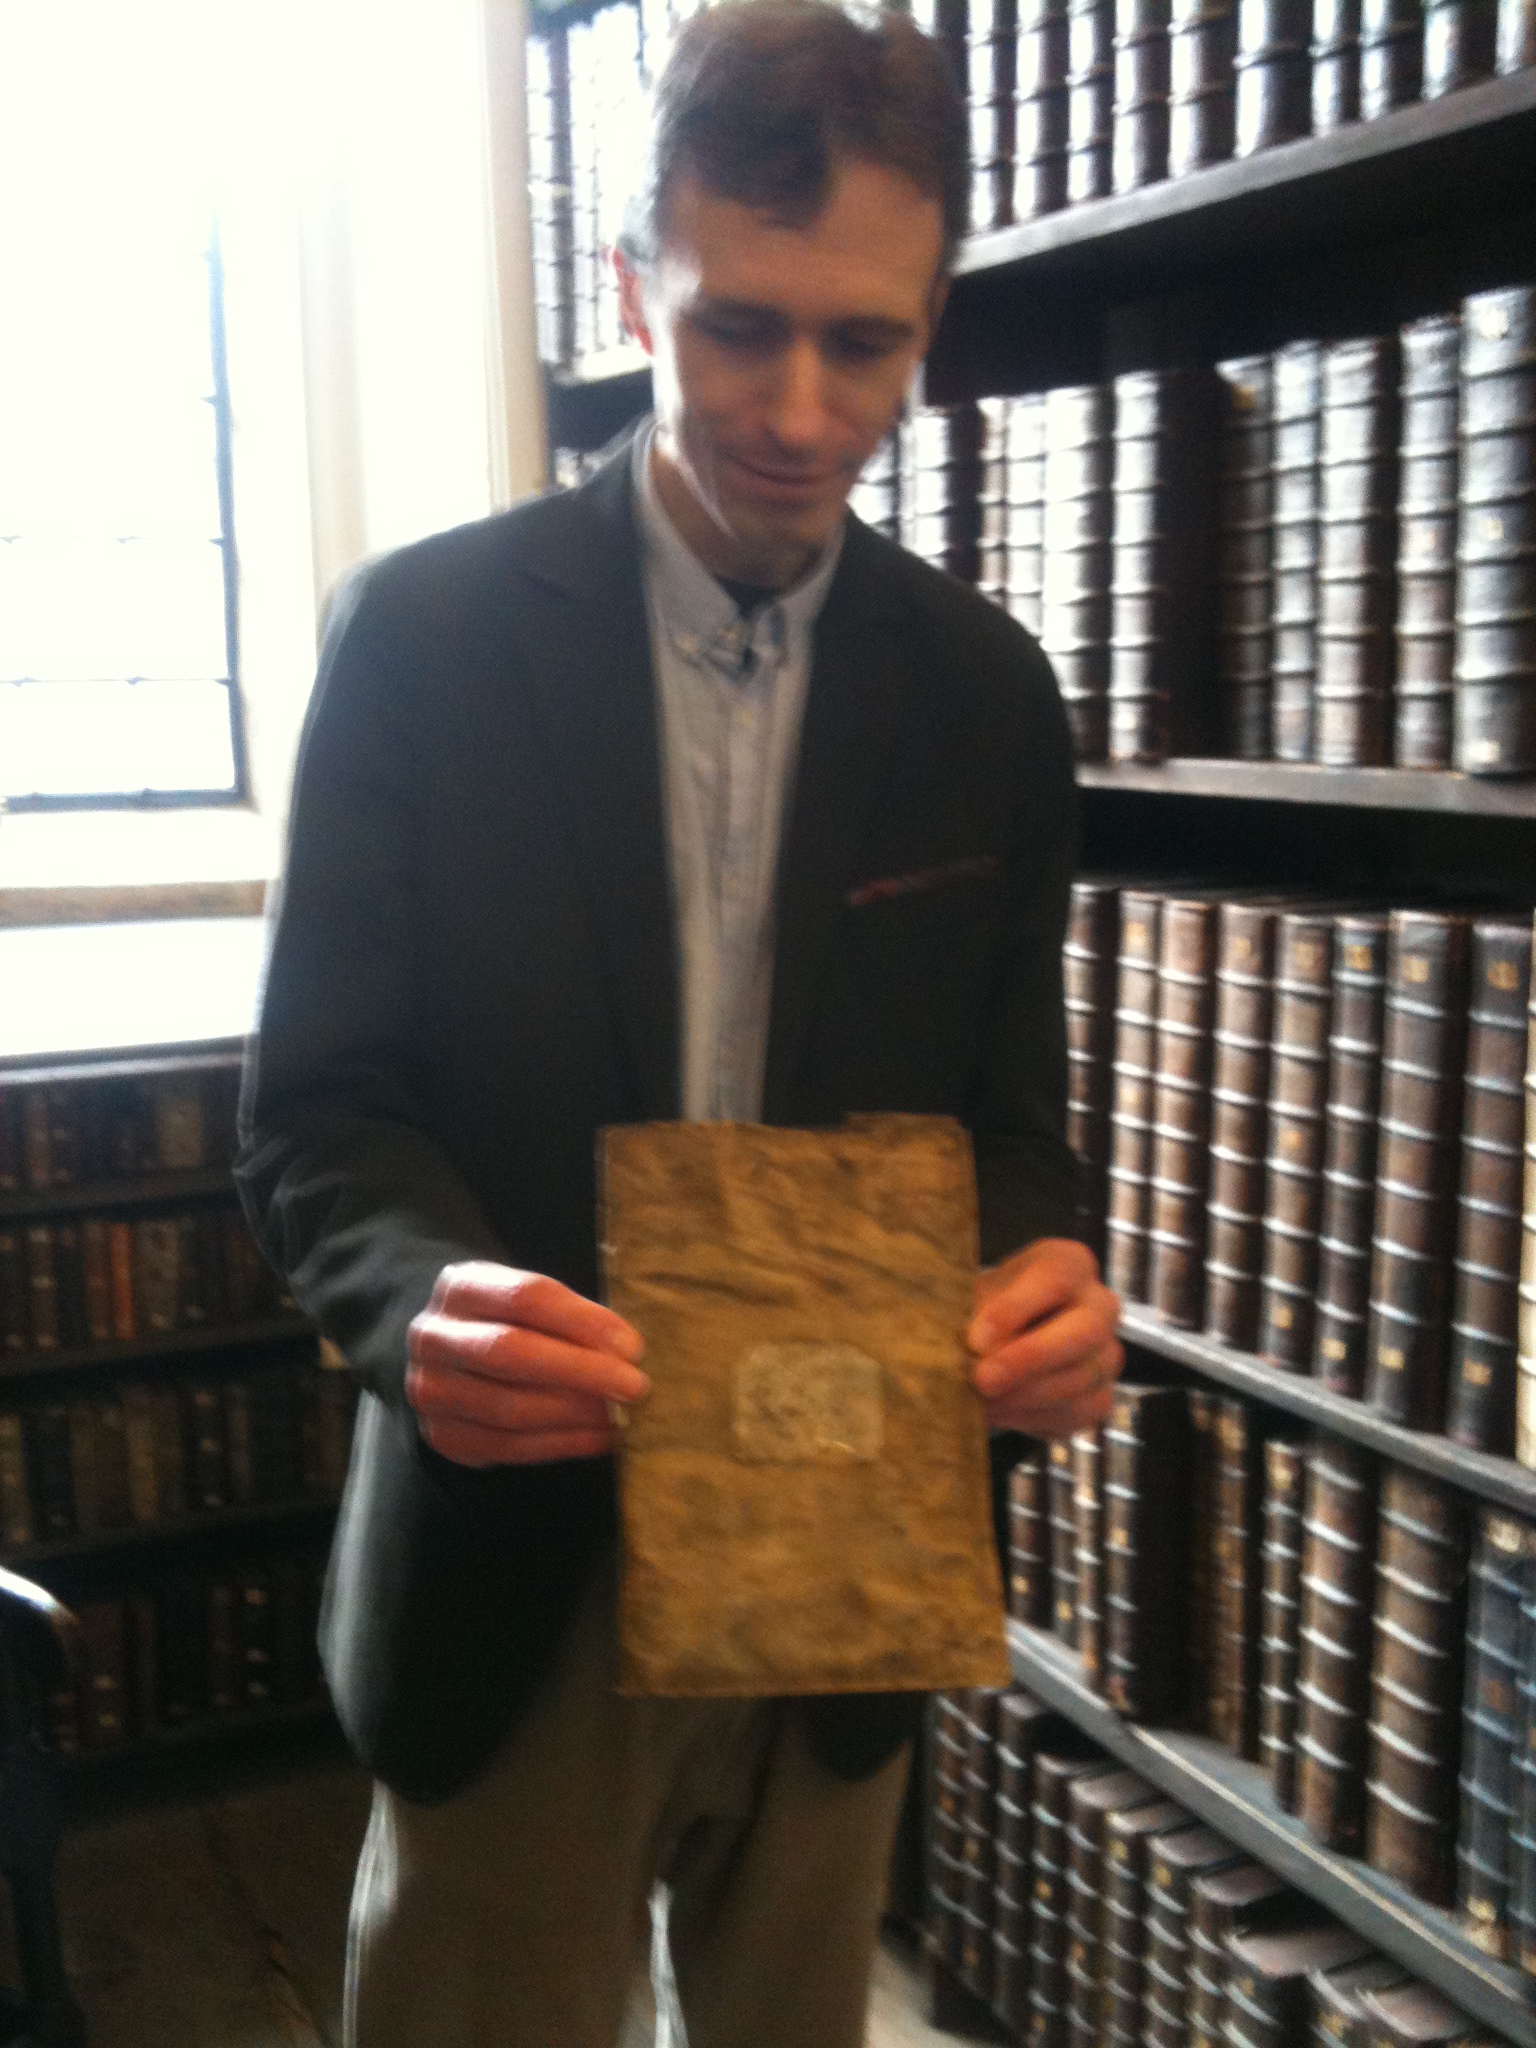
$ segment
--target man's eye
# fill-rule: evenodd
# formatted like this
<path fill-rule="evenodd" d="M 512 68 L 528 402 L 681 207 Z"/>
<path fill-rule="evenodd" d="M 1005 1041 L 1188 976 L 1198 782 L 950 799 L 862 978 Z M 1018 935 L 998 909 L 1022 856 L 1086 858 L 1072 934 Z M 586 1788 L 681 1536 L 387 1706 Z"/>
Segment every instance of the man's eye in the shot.
<path fill-rule="evenodd" d="M 838 360 L 849 364 L 874 363 L 886 359 L 895 351 L 897 344 L 889 339 L 855 335 L 839 335 L 832 338 L 831 352 Z"/>
<path fill-rule="evenodd" d="M 699 320 L 694 324 L 707 338 L 724 347 L 740 349 L 759 349 L 770 344 L 771 337 L 768 331 L 754 325 L 723 320 Z"/>

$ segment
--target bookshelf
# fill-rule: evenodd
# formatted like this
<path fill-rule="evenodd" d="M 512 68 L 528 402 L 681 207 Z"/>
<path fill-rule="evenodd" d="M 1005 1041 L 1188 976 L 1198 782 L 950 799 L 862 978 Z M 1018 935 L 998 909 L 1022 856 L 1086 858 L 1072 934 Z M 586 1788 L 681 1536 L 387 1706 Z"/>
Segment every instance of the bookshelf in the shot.
<path fill-rule="evenodd" d="M 351 1382 L 321 1361 L 313 1329 L 279 1290 L 242 1219 L 229 1168 L 244 1034 L 254 1007 L 263 933 L 259 917 L 16 929 L 0 931 L 0 975 L 15 992 L 0 1049 L 0 1558 L 69 1603 L 81 1619 L 79 1686 L 58 1706 L 58 1741 L 73 1767 L 132 1770 L 151 1754 L 318 1723 L 328 1715 L 312 1646 L 321 1572 L 345 1467 L 353 1411 Z"/>

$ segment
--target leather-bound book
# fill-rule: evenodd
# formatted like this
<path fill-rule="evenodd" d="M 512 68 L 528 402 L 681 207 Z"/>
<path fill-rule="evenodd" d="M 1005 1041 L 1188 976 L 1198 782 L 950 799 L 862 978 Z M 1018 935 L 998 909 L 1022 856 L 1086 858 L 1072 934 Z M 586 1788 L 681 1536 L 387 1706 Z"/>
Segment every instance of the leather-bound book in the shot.
<path fill-rule="evenodd" d="M 72 1537 L 76 1532 L 70 1404 L 50 1399 L 27 1410 L 24 1421 L 25 1456 L 35 1535 L 40 1543 Z"/>
<path fill-rule="evenodd" d="M 1086 878 L 1073 882 L 1062 958 L 1068 1042 L 1068 1138 L 1078 1162 L 1078 1222 L 1085 1241 L 1102 1257 L 1107 1199 L 1115 1035 L 1115 1004 L 1119 926 L 1119 885 L 1112 881 Z"/>
<path fill-rule="evenodd" d="M 933 1703 L 928 1843 L 928 1938 L 935 1952 L 958 1970 L 963 1936 L 966 1885 L 964 1857 L 966 1786 L 966 1768 L 969 1744 L 962 1694 L 938 1694 Z"/>
<path fill-rule="evenodd" d="M 1018 31 L 1011 6 L 1004 26 L 993 8 L 979 24 L 973 17 L 966 40 L 967 98 L 970 131 L 971 187 L 970 227 L 977 232 L 1011 225 L 1015 136 L 1015 63 Z"/>
<path fill-rule="evenodd" d="M 1174 1714 L 1184 1691 L 1188 1601 L 1190 1427 L 1183 1389 L 1119 1383 L 1103 1433 L 1103 1570 L 1104 1596 L 1103 1691 L 1116 1710 L 1132 1719 L 1159 1720 Z"/>
<path fill-rule="evenodd" d="M 1460 316 L 1448 313 L 1412 323 L 1400 331 L 1401 361 L 1396 646 L 1393 759 L 1399 767 L 1442 768 L 1451 762 L 1457 529 Z"/>
<path fill-rule="evenodd" d="M 1006 606 L 1012 616 L 1038 639 L 1041 627 L 1041 604 L 1043 583 L 1045 502 L 1045 399 L 1040 393 L 1008 400 L 1005 481 L 1007 506 Z"/>
<path fill-rule="evenodd" d="M 24 1159 L 19 1093 L 13 1084 L 0 1084 L 0 1194 L 18 1193 L 23 1185 Z"/>
<path fill-rule="evenodd" d="M 1150 1304 L 1164 1320 L 1189 1329 L 1202 1324 L 1206 1210 L 1209 1169 L 1210 1092 L 1218 901 L 1211 897 L 1176 895 L 1164 899 L 1160 924 L 1148 1286 Z"/>
<path fill-rule="evenodd" d="M 1317 680 L 1315 699 L 1314 757 L 1330 766 L 1375 765 L 1387 760 L 1394 645 L 1399 377 L 1399 339 L 1394 335 L 1328 343 L 1323 352 L 1319 513 Z"/>
<path fill-rule="evenodd" d="M 1524 1088 L 1531 975 L 1531 929 L 1529 921 L 1477 920 L 1471 934 L 1470 993 L 1462 1113 L 1458 1205 L 1446 1433 L 1469 1448 L 1508 1456 L 1515 1444 L 1516 1337 L 1525 1106 Z"/>
<path fill-rule="evenodd" d="M 1220 442 L 1221 480 L 1218 501 L 1218 577 L 1221 606 L 1221 634 L 1218 662 L 1227 751 L 1243 759 L 1268 759 L 1271 727 L 1272 459 L 1272 358 L 1253 356 L 1219 362 L 1216 369 L 1226 388 L 1226 407 Z"/>
<path fill-rule="evenodd" d="M 1117 0 L 1112 158 L 1112 189 L 1120 194 L 1166 179 L 1169 168 L 1169 0 Z"/>
<path fill-rule="evenodd" d="M 33 1540 L 33 1514 L 26 1481 L 24 1428 L 22 1414 L 13 1411 L 0 1412 L 0 1541 L 9 1552 L 29 1546 Z"/>
<path fill-rule="evenodd" d="M 1465 1502 L 1457 1492 L 1406 1468 L 1387 1466 L 1382 1478 L 1372 1642 L 1372 1683 L 1367 1760 L 1366 1855 L 1372 1865 L 1431 1903 L 1449 1904 L 1452 1898 L 1460 1703 L 1466 1610 L 1467 1531 Z"/>
<path fill-rule="evenodd" d="M 1009 511 L 1007 496 L 1008 398 L 995 397 L 978 399 L 977 512 L 978 538 L 975 587 L 978 593 L 1003 609 L 1007 606 Z"/>
<path fill-rule="evenodd" d="M 1422 96 L 1428 101 L 1494 74 L 1498 20 L 1498 0 L 1425 0 Z"/>
<path fill-rule="evenodd" d="M 1360 60 L 1359 37 L 1361 0 L 1314 0 L 1312 58 L 1313 133 L 1329 133 L 1360 118 Z"/>
<path fill-rule="evenodd" d="M 1151 1200 L 1153 1089 L 1156 1063 L 1158 976 L 1162 895 L 1151 890 L 1123 889 L 1120 898 L 1120 930 L 1117 969 L 1111 1143 L 1106 1231 L 1105 1281 L 1127 1301 L 1148 1300 L 1148 1236 Z"/>
<path fill-rule="evenodd" d="M 1238 1398 L 1221 1398 L 1216 1408 L 1215 1536 L 1216 1540 L 1215 1633 L 1209 1718 L 1210 1732 L 1240 1756 L 1258 1758 L 1258 1707 L 1262 1508 L 1263 1494 L 1263 1434 L 1259 1411 Z"/>
<path fill-rule="evenodd" d="M 129 1737 L 128 1674 L 125 1601 L 120 1597 L 84 1601 L 76 1610 L 79 1624 L 79 1653 L 80 1731 L 82 1746 L 89 1751 L 120 1747 Z"/>
<path fill-rule="evenodd" d="M 1453 914 L 1402 910 L 1392 912 L 1389 940 L 1376 1205 L 1373 1231 L 1366 1397 L 1387 1417 L 1410 1428 L 1439 1429 L 1444 1417 L 1452 1245 L 1454 1241 L 1456 1145 L 1460 1122 L 1467 1002 L 1468 920 Z"/>
<path fill-rule="evenodd" d="M 1383 913 L 1348 913 L 1336 919 L 1324 1146 L 1313 1372 L 1332 1391 L 1358 1397 L 1365 1379 L 1387 957 L 1388 921 Z"/>
<path fill-rule="evenodd" d="M 1536 1528 L 1497 1508 L 1481 1507 L 1470 1565 L 1457 1853 L 1457 1911 L 1470 1938 L 1498 1961 L 1508 1956 L 1509 1841 L 1514 1811 L 1514 1749 L 1520 1737 L 1517 1688 L 1520 1666 L 1522 1592 L 1536 1563 Z"/>
<path fill-rule="evenodd" d="M 271 1584 L 267 1574 L 260 1570 L 248 1570 L 241 1573 L 237 1583 L 239 1641 L 240 1689 L 244 1704 L 249 1707 L 267 1706 L 273 1703 L 274 1621 Z"/>
<path fill-rule="evenodd" d="M 1318 1231 L 1320 1226 L 1332 977 L 1333 917 L 1328 911 L 1293 911 L 1281 916 L 1277 940 L 1265 1190 L 1263 1271 L 1259 1319 L 1259 1349 L 1267 1361 L 1293 1371 L 1306 1371 L 1313 1353 Z"/>
<path fill-rule="evenodd" d="M 1411 1979 L 1399 1985 L 1369 1990 L 1360 1995 L 1364 2011 L 1366 2048 L 1459 2048 L 1459 2044 L 1470 2043 L 1481 2036 L 1474 2022 L 1431 1985 Z"/>
<path fill-rule="evenodd" d="M 1055 1440 L 1048 1446 L 1047 1491 L 1052 1630 L 1066 1646 L 1077 1648 L 1076 1569 L 1076 1516 L 1073 1462 L 1070 1440 Z"/>
<path fill-rule="evenodd" d="M 1148 1877 L 1143 1986 L 1145 2022 L 1144 2039 L 1148 2048 L 1181 2048 L 1187 2040 L 1188 1975 L 1190 1960 L 1189 1912 L 1192 1883 L 1197 1875 L 1244 1861 L 1234 1845 L 1209 1829 L 1200 1826 L 1158 1838 L 1153 1846 Z"/>
<path fill-rule="evenodd" d="M 1217 1423 L 1220 1397 L 1207 1388 L 1189 1387 L 1185 1399 L 1188 1424 L 1187 1550 L 1188 1575 L 1187 1614 L 1183 1630 L 1184 1720 L 1195 1732 L 1212 1733 L 1211 1702 L 1215 1694 L 1217 1588 L 1220 1577 L 1216 1507 L 1216 1479 L 1218 1464 Z"/>
<path fill-rule="evenodd" d="M 1237 0 L 1173 0 L 1170 28 L 1169 172 L 1174 178 L 1231 156 L 1235 135 L 1235 59 L 1237 40 Z"/>
<path fill-rule="evenodd" d="M 1536 988 L 1532 988 L 1531 1023 L 1525 1079 L 1525 1129 L 1522 1190 L 1521 1246 L 1517 1292 L 1515 1419 L 1515 1456 L 1527 1468 L 1536 1468 Z"/>
<path fill-rule="evenodd" d="M 1240 0 L 1238 37 L 1235 154 L 1240 158 L 1311 132 L 1311 0 Z"/>
<path fill-rule="evenodd" d="M 1015 113 L 1013 219 L 1023 220 L 1059 209 L 1066 201 L 1068 129 L 1067 81 L 1069 36 L 1066 0 L 1027 0 L 1020 12 L 1015 64 L 1017 99 Z"/>
<path fill-rule="evenodd" d="M 1102 2039 L 1113 2048 L 1140 2048 L 1143 2024 L 1143 1992 L 1147 1871 L 1151 1851 L 1159 1838 L 1194 1826 L 1193 1816 L 1170 1800 L 1110 1812 L 1106 1821 L 1102 1873 L 1102 2001 L 1100 2011 Z"/>
<path fill-rule="evenodd" d="M 1079 1743 L 1041 1749 L 1036 1753 L 1030 1961 L 1030 2039 L 1046 2048 L 1064 2048 L 1069 2032 L 1069 1884 L 1068 1801 L 1070 1784 L 1087 1774 L 1106 1775 L 1108 1767 L 1102 1759 L 1084 1759 Z"/>
<path fill-rule="evenodd" d="M 1415 102 L 1421 97 L 1423 66 L 1423 0 L 1362 0 L 1360 110 L 1362 120 L 1374 120 L 1394 107 Z"/>
<path fill-rule="evenodd" d="M 1272 637 L 1271 751 L 1278 760 L 1307 761 L 1312 753 L 1316 650 L 1321 370 L 1321 348 L 1317 342 L 1301 341 L 1277 350 L 1273 360 L 1273 515 L 1271 617 Z"/>
<path fill-rule="evenodd" d="M 1104 2012 L 1104 1857 L 1109 1813 L 1147 1806 L 1158 1802 L 1156 1789 L 1130 1770 L 1077 1779 L 1068 1788 L 1068 1886 L 1067 1893 L 1069 2038 L 1084 2048 L 1096 2048 L 1101 2038 Z"/>
<path fill-rule="evenodd" d="M 1238 1349 L 1253 1352 L 1257 1347 L 1272 1026 L 1275 934 L 1281 909 L 1274 904 L 1227 901 L 1219 906 L 1211 1100 L 1210 1185 L 1205 1276 L 1205 1332 Z"/>
<path fill-rule="evenodd" d="M 1106 385 L 1053 388 L 1046 396 L 1045 496 L 1041 644 L 1051 662 L 1066 709 L 1078 760 L 1104 760 L 1108 739 L 1107 702 L 1111 548 L 1111 471 L 1113 448 L 1113 390 Z"/>
<path fill-rule="evenodd" d="M 1511 1751 L 1512 1779 L 1512 1811 L 1509 1845 L 1509 1887 L 1506 1912 L 1510 1931 L 1510 1957 L 1527 1975 L 1536 1974 L 1536 1567 L 1528 1564 L 1522 1576 L 1520 1603 L 1520 1629 L 1516 1675 L 1516 1738 Z"/>
<path fill-rule="evenodd" d="M 1187 2019 L 1191 2044 L 1220 2044 L 1227 1969 L 1227 1940 L 1230 1935 L 1266 1927 L 1299 1902 L 1282 1880 L 1258 1863 L 1242 1862 L 1219 1871 L 1196 1875 L 1191 1886 Z"/>
<path fill-rule="evenodd" d="M 1067 201 L 1072 205 L 1110 194 L 1113 180 L 1113 141 L 1115 0 L 1091 0 L 1091 4 L 1069 0 L 1069 149 L 1067 171 Z"/>
<path fill-rule="evenodd" d="M 1531 489 L 1536 466 L 1536 286 L 1526 284 L 1471 296 L 1463 304 L 1460 427 L 1460 514 L 1455 667 L 1455 764 L 1472 774 L 1527 775 L 1536 770 L 1536 564 Z"/>
<path fill-rule="evenodd" d="M 1376 1462 L 1360 1447 L 1336 1438 L 1318 1437 L 1308 1450 L 1304 1520 L 1295 1810 L 1313 1837 L 1330 1849 L 1356 1850 L 1361 1840 L 1369 1673 L 1369 1635 L 1376 1528 Z"/>
<path fill-rule="evenodd" d="M 996 1736 L 1000 1695 L 996 1691 L 972 1689 L 965 1694 L 967 1754 L 964 1773 L 965 1799 L 961 1853 L 963 1869 L 960 1974 L 963 1980 L 983 2002 L 991 2000 L 993 1970 L 993 1927 L 996 1875 L 998 1760 Z"/>
<path fill-rule="evenodd" d="M 21 1235 L 13 1229 L 0 1228 L 0 1349 L 10 1355 L 23 1354 L 30 1348 L 26 1269 Z"/>
<path fill-rule="evenodd" d="M 1214 525 L 1214 458 L 1222 388 L 1213 373 L 1201 369 L 1132 372 L 1115 379 L 1115 447 L 1109 677 L 1109 753 L 1112 760 L 1156 761 L 1172 754 L 1208 753 L 1217 742 L 1213 627 L 1209 594 Z"/>
<path fill-rule="evenodd" d="M 993 2007 L 1007 2024 L 1022 2032 L 1028 2018 L 1028 1963 L 1030 1896 L 1032 1887 L 1033 1765 L 1035 1752 L 1060 1728 L 1059 1720 L 1028 1695 L 1016 1689 L 1004 1694 L 999 1703 L 998 1752 L 999 1770 L 996 1887 L 993 1914 Z"/>
<path fill-rule="evenodd" d="M 899 502 L 902 544 L 929 562 L 970 584 L 977 574 L 980 415 L 973 403 L 944 407 L 914 407 L 902 421 L 899 430 L 900 473 Z"/>
<path fill-rule="evenodd" d="M 1307 1986 L 1307 2031 L 1305 2038 L 1309 2048 L 1368 2048 L 1363 1994 L 1367 1991 L 1383 1989 L 1406 1981 L 1406 1972 L 1390 1957 L 1375 1955 L 1354 1962 L 1310 1973 Z"/>
<path fill-rule="evenodd" d="M 1294 1805 L 1295 1742 L 1301 1601 L 1302 1526 L 1305 1460 L 1302 1443 L 1273 1437 L 1265 1443 L 1260 1645 L 1259 1756 L 1265 1767 L 1277 1805 L 1288 1811 Z"/>
<path fill-rule="evenodd" d="M 28 1300 L 30 1348 L 37 1353 L 57 1353 L 60 1339 L 58 1281 L 55 1265 L 55 1230 L 49 1224 L 28 1224 L 22 1233 Z"/>
<path fill-rule="evenodd" d="M 1505 75 L 1536 64 L 1536 0 L 1500 0 L 1498 16 L 1496 50 L 1496 70 L 1499 75 Z"/>
<path fill-rule="evenodd" d="M 1036 1448 L 1014 1466 L 1009 1478 L 1008 1513 L 1008 1605 L 1011 1618 L 1032 1626 L 1048 1625 L 1050 1617 L 1050 1587 L 1049 1535 L 1045 1454 Z"/>
<path fill-rule="evenodd" d="M 1085 1680 L 1095 1691 L 1103 1691 L 1102 1652 L 1104 1628 L 1104 1576 L 1102 1470 L 1103 1454 L 1100 1430 L 1093 1428 L 1075 1433 L 1071 1440 L 1075 1537 L 1074 1550 L 1074 1592 L 1076 1608 L 1076 1642 Z"/>
<path fill-rule="evenodd" d="M 1315 1974 L 1364 1958 L 1369 1946 L 1350 1930 L 1320 1918 L 1308 1924 L 1285 1929 L 1235 1933 L 1227 1937 L 1227 1967 L 1224 1990 L 1222 2038 L 1229 2048 L 1288 2048 L 1304 2039 L 1309 2005 L 1309 1979 Z"/>

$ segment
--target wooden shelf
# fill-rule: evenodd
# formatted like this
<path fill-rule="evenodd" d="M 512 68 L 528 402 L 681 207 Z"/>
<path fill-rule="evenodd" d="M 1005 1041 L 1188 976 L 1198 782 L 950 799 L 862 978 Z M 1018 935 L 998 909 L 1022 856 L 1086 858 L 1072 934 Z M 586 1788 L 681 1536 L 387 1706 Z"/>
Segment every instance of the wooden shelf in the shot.
<path fill-rule="evenodd" d="M 1121 1310 L 1122 1339 L 1194 1370 L 1242 1394 L 1365 1445 L 1381 1455 L 1424 1472 L 1523 1515 L 1536 1518 L 1536 1473 L 1509 1459 L 1466 1450 L 1439 1434 L 1408 1430 L 1381 1417 L 1363 1402 L 1330 1392 L 1312 1379 L 1277 1368 L 1252 1355 L 1234 1351 L 1206 1335 L 1168 1326 L 1143 1305 L 1126 1303 Z"/>
<path fill-rule="evenodd" d="M 1467 1939 L 1452 1915 L 1427 1905 L 1355 1859 L 1341 1857 L 1319 1847 L 1297 1821 L 1277 1808 L 1262 1770 L 1209 1739 L 1125 1722 L 1083 1683 L 1080 1661 L 1044 1632 L 1008 1623 L 1011 1662 L 1018 1681 L 1046 1704 L 1063 1713 L 1100 1745 L 1287 1881 L 1299 1888 L 1414 1974 L 1433 1983 L 1467 2012 L 1523 2048 L 1536 2048 L 1536 1982 L 1486 1957 Z"/>
<path fill-rule="evenodd" d="M 221 1196 L 233 1202 L 236 1191 L 228 1164 L 223 1166 L 175 1170 L 61 1187 L 41 1193 L 6 1194 L 0 1197 L 0 1223 L 28 1219 L 131 1207 L 137 1210 L 173 1202 L 196 1202 Z"/>
<path fill-rule="evenodd" d="M 1162 795 L 1427 812 L 1536 821 L 1536 780 L 1499 780 L 1473 777 L 1450 771 L 1421 771 L 1387 768 L 1330 768 L 1312 765 L 1190 757 L 1154 764 L 1079 764 L 1076 773 L 1080 788 L 1098 791 L 1126 791 Z"/>
<path fill-rule="evenodd" d="M 202 1719 L 176 1728 L 160 1730 L 153 1737 L 96 1750 L 86 1749 L 60 1759 L 66 1781 L 112 1770 L 115 1766 L 140 1767 L 150 1760 L 234 1740 L 334 1724 L 334 1712 L 328 1695 L 288 1705 L 241 1709 Z"/>
<path fill-rule="evenodd" d="M 174 1357 L 181 1359 L 194 1355 L 315 1336 L 314 1327 L 300 1315 L 286 1314 L 248 1323 L 176 1330 L 126 1344 L 97 1345 L 53 1353 L 6 1354 L 0 1369 L 0 1381 L 28 1379 L 58 1373 L 139 1363 Z"/>
<path fill-rule="evenodd" d="M 0 1551 L 0 1565 L 25 1572 L 56 1563 L 88 1559 L 93 1561 L 179 1543 L 201 1536 L 248 1531 L 316 1521 L 333 1516 L 339 1503 L 334 1499 L 306 1498 L 191 1514 L 151 1525 L 134 1525 Z"/>

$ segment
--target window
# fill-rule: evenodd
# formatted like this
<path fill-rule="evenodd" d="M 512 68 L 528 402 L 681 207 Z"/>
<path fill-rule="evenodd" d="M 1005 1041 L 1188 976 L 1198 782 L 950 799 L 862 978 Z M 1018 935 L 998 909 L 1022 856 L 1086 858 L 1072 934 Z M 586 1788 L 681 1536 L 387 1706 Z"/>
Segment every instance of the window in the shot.
<path fill-rule="evenodd" d="M 0 172 L 7 195 L 0 240 L 8 312 L 0 329 L 0 795 L 13 810 L 240 800 L 246 783 L 236 682 L 238 637 L 220 255 L 216 230 L 208 57 L 193 11 L 173 5 L 55 9 L 0 5 Z"/>

